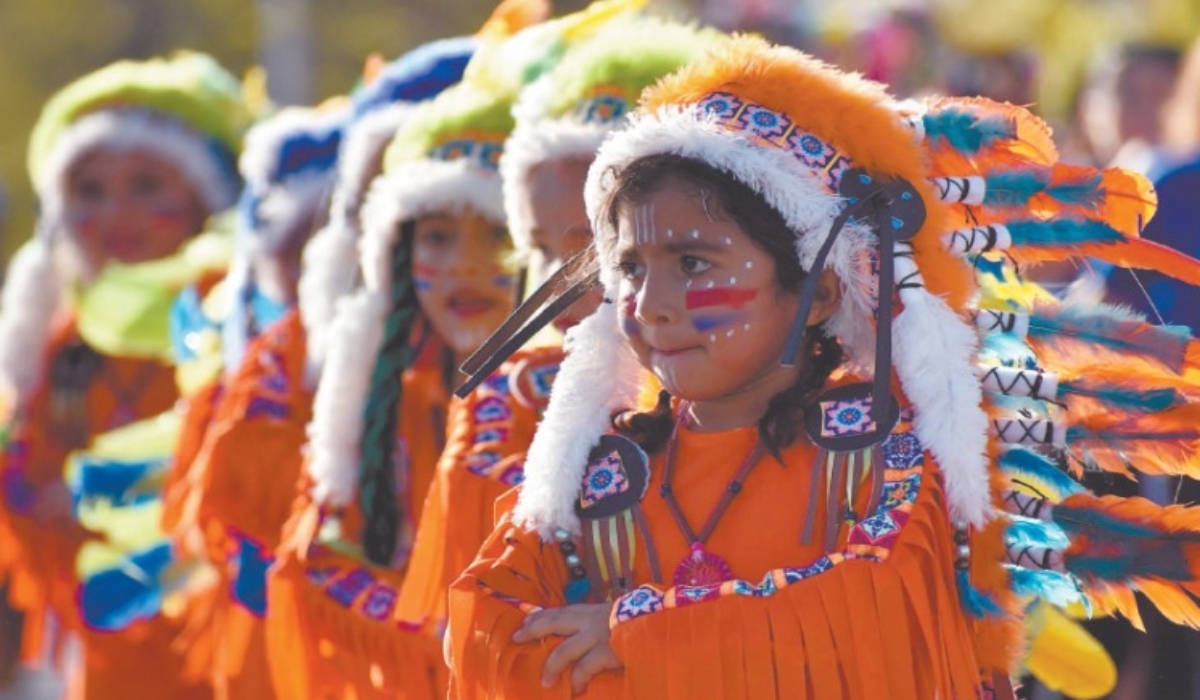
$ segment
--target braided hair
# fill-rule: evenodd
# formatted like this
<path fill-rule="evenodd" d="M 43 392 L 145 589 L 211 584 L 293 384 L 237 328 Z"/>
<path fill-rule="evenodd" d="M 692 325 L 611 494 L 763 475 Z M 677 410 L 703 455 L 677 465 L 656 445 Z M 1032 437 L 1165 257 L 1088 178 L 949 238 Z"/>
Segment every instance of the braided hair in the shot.
<path fill-rule="evenodd" d="M 617 231 L 621 207 L 651 194 L 671 177 L 694 186 L 700 191 L 706 210 L 713 216 L 724 216 L 736 224 L 775 261 L 775 279 L 780 289 L 798 293 L 808 273 L 801 268 L 795 249 L 796 232 L 789 227 L 781 214 L 768 204 L 762 195 L 725 172 L 701 161 L 673 154 L 658 154 L 639 159 L 618 172 L 610 172 L 615 183 L 600 215 L 607 220 L 609 231 Z M 823 327 L 815 327 L 807 333 L 798 375 L 793 385 L 773 397 L 757 426 L 763 444 L 777 459 L 781 451 L 796 439 L 806 410 L 844 359 L 842 347 L 836 338 L 825 333 Z M 661 449 L 669 439 L 674 422 L 669 393 L 663 390 L 654 409 L 648 412 L 626 411 L 616 413 L 611 420 L 614 430 L 636 441 L 650 454 Z"/>
<path fill-rule="evenodd" d="M 395 468 L 397 427 L 403 386 L 402 375 L 413 363 L 419 351 L 409 340 L 419 315 L 419 306 L 411 270 L 414 222 L 408 221 L 401 224 L 399 240 L 392 252 L 388 313 L 385 322 L 383 340 L 373 371 L 370 390 L 364 410 L 364 426 L 361 441 L 361 459 L 358 471 L 358 502 L 363 515 L 362 546 L 366 559 L 380 566 L 389 566 L 394 558 L 403 512 L 396 496 L 398 488 Z"/>

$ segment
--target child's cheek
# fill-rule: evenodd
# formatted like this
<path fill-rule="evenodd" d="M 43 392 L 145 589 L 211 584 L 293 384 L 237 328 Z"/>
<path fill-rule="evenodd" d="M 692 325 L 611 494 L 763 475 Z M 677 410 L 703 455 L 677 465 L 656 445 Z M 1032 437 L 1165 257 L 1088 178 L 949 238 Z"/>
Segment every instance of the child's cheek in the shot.
<path fill-rule="evenodd" d="M 697 332 L 705 334 L 710 342 L 715 342 L 722 338 L 732 338 L 739 330 L 750 331 L 750 312 L 744 308 L 758 297 L 759 290 L 747 287 L 727 286 L 716 286 L 711 280 L 701 289 L 694 289 L 686 292 L 685 305 L 690 315 L 692 325 Z"/>

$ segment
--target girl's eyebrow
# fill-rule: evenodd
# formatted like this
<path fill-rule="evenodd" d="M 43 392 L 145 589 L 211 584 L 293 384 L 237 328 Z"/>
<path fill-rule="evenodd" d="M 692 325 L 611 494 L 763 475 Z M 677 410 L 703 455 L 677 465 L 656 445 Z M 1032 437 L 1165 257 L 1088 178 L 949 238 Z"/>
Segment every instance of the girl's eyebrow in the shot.
<path fill-rule="evenodd" d="M 677 237 L 665 243 L 664 249 L 673 254 L 677 254 L 695 251 L 708 252 L 718 252 L 727 250 L 728 246 L 719 244 L 715 241 L 709 240 L 705 238 L 694 238 L 690 235 L 683 237 Z"/>

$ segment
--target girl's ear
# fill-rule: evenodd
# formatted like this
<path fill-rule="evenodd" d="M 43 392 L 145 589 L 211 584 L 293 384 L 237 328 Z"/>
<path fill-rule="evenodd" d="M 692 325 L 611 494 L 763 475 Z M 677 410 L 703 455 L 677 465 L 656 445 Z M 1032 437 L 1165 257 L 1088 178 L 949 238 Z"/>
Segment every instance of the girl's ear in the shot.
<path fill-rule="evenodd" d="M 808 327 L 820 325 L 829 319 L 839 307 L 842 299 L 840 280 L 832 270 L 826 269 L 820 273 L 814 298 L 807 322 Z"/>

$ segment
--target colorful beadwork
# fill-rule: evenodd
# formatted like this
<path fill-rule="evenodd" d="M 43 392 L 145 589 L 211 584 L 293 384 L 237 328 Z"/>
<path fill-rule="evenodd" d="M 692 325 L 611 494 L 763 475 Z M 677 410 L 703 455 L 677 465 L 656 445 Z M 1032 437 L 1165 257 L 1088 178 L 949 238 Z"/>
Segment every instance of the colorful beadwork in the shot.
<path fill-rule="evenodd" d="M 365 616 L 378 621 L 385 621 L 389 619 L 397 601 L 398 594 L 395 588 L 378 582 L 368 594 L 362 607 L 362 611 Z"/>
<path fill-rule="evenodd" d="M 474 166 L 487 170 L 494 171 L 498 169 L 499 160 L 503 150 L 503 140 L 493 140 L 482 136 L 477 138 L 462 138 L 446 141 L 433 150 L 429 155 L 431 159 L 445 161 L 470 160 Z"/>
<path fill-rule="evenodd" d="M 341 605 L 348 607 L 374 582 L 374 578 L 369 571 L 363 568 L 353 570 L 329 584 L 326 589 L 326 594 Z"/>
<path fill-rule="evenodd" d="M 843 175 L 853 166 L 849 158 L 813 134 L 800 130 L 786 115 L 757 104 L 745 101 L 731 93 L 718 91 L 705 96 L 696 104 L 700 114 L 729 130 L 743 135 L 755 141 L 781 149 L 789 153 L 815 174 L 831 192 L 837 192 Z"/>
<path fill-rule="evenodd" d="M 584 487 L 580 495 L 581 503 L 586 507 L 594 505 L 604 498 L 626 492 L 630 485 L 622 467 L 620 456 L 615 450 L 601 459 L 592 461 L 588 466 L 584 478 Z"/>
<path fill-rule="evenodd" d="M 871 408 L 872 400 L 869 396 L 861 399 L 838 400 L 821 402 L 819 404 L 822 417 L 821 433 L 823 437 L 839 437 L 868 434 L 876 430 L 876 423 L 871 417 Z"/>
<path fill-rule="evenodd" d="M 506 404 L 503 398 L 496 396 L 488 396 L 480 399 L 475 408 L 474 413 L 474 419 L 477 424 L 505 421 L 511 418 L 511 410 Z"/>
<path fill-rule="evenodd" d="M 583 124 L 602 126 L 609 126 L 624 118 L 628 111 L 629 103 L 619 91 L 601 92 L 599 88 L 596 94 L 580 101 L 573 110 L 574 119 Z"/>

